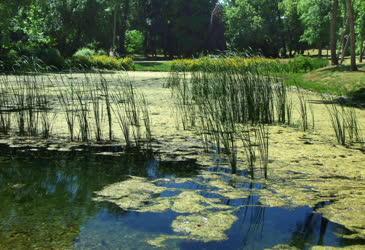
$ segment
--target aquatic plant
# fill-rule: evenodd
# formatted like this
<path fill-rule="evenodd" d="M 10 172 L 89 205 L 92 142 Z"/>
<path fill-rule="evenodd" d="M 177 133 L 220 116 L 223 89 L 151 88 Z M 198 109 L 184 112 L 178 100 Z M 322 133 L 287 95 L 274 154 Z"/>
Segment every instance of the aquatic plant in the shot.
<path fill-rule="evenodd" d="M 82 141 L 84 142 L 88 142 L 90 138 L 89 114 L 89 103 L 85 95 L 87 86 L 85 82 L 81 82 L 77 87 L 75 91 L 75 95 L 77 100 L 77 103 L 76 116 L 78 120 L 79 130 L 80 136 Z"/>
<path fill-rule="evenodd" d="M 16 114 L 17 126 L 19 135 L 22 136 L 26 135 L 25 125 L 26 107 L 26 100 L 25 102 L 26 96 L 26 91 L 25 87 L 21 82 L 21 81 L 17 75 L 15 78 L 15 83 L 11 84 L 11 89 L 12 93 L 11 98 L 12 105 Z"/>
<path fill-rule="evenodd" d="M 107 117 L 109 132 L 109 140 L 111 141 L 113 140 L 113 136 L 112 117 L 111 104 L 110 97 L 109 86 L 107 81 L 100 73 L 100 86 L 105 102 Z"/>
<path fill-rule="evenodd" d="M 361 137 L 361 131 L 356 110 L 355 108 L 351 107 L 346 107 L 344 104 L 337 101 L 332 97 L 328 96 L 321 96 L 325 103 L 328 103 L 327 108 L 331 120 L 331 124 L 335 134 L 337 140 L 339 144 L 344 145 L 348 143 L 352 143 L 361 142 L 362 138 Z"/>
<path fill-rule="evenodd" d="M 97 142 L 101 142 L 102 140 L 103 135 L 102 130 L 102 125 L 104 117 L 103 107 L 102 106 L 100 98 L 99 98 L 97 90 L 94 89 L 90 91 L 90 95 L 92 104 L 91 103 L 93 113 L 94 123 L 94 128 L 95 138 Z"/>
<path fill-rule="evenodd" d="M 60 80 L 62 85 L 58 88 L 58 94 L 57 96 L 60 104 L 65 114 L 65 117 L 64 115 L 66 121 L 69 134 L 70 141 L 74 141 L 75 137 L 75 133 L 76 113 L 75 109 L 76 107 L 76 99 L 75 95 L 74 84 L 72 81 L 67 81 L 67 83 L 61 75 Z"/>
<path fill-rule="evenodd" d="M 10 100 L 8 91 L 9 87 L 8 82 L 8 78 L 5 76 L 0 76 L 0 133 L 5 134 L 3 135 L 8 135 L 11 129 L 11 113 L 9 110 L 11 104 L 11 100 Z"/>
<path fill-rule="evenodd" d="M 192 72 L 190 78 L 183 72 L 173 72 L 170 76 L 172 94 L 174 98 L 177 112 L 184 129 L 192 128 L 199 133 L 207 150 L 212 143 L 217 154 L 223 152 L 228 158 L 232 168 L 232 172 L 236 172 L 237 166 L 237 156 L 238 152 L 237 140 L 242 140 L 249 168 L 253 168 L 254 164 L 256 160 L 255 153 L 258 147 L 256 137 L 253 143 L 250 140 L 252 136 L 250 133 L 243 133 L 236 127 L 240 125 L 244 126 L 249 125 L 253 126 L 262 124 L 287 123 L 291 118 L 291 104 L 287 102 L 287 93 L 286 86 L 277 78 L 258 75 L 246 71 L 242 72 L 231 69 L 220 68 L 217 72 L 214 65 L 206 64 L 204 68 L 200 71 Z M 264 147 L 268 147 L 268 140 Z M 264 164 L 266 169 L 268 164 Z"/>
<path fill-rule="evenodd" d="M 312 107 L 308 100 L 308 97 L 306 93 L 301 88 L 297 87 L 296 86 L 296 90 L 299 103 L 299 111 L 301 126 L 304 132 L 309 130 L 310 128 L 314 130 L 315 126 L 314 112 Z"/>

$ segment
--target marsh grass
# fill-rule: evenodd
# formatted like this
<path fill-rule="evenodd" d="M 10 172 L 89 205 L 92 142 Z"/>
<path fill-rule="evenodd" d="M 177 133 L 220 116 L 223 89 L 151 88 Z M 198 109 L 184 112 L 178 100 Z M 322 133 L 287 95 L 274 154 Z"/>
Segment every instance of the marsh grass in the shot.
<path fill-rule="evenodd" d="M 112 141 L 113 139 L 113 124 L 111 104 L 110 96 L 109 85 L 106 79 L 100 73 L 100 86 L 101 92 L 105 102 L 106 111 L 108 124 L 109 137 L 109 141 Z"/>
<path fill-rule="evenodd" d="M 299 107 L 300 124 L 304 132 L 308 131 L 310 129 L 314 130 L 315 128 L 315 123 L 314 110 L 311 104 L 309 103 L 308 96 L 305 92 L 305 91 L 298 87 L 296 87 L 296 91 L 298 99 Z"/>
<path fill-rule="evenodd" d="M 82 81 L 76 89 L 75 93 L 77 101 L 76 116 L 78 121 L 79 129 L 79 138 L 80 138 L 82 142 L 89 142 L 90 136 L 89 114 L 90 109 L 89 108 L 89 103 L 86 89 L 87 89 L 86 81 L 87 83 L 88 79 L 86 78 L 85 80 L 86 82 Z"/>
<path fill-rule="evenodd" d="M 240 140 L 249 169 L 253 175 L 257 160 L 259 159 L 266 178 L 267 176 L 269 145 L 267 127 L 263 124 L 268 125 L 277 123 L 286 124 L 291 117 L 291 104 L 288 104 L 288 97 L 286 87 L 280 79 L 252 73 L 246 70 L 243 72 L 230 69 L 222 70 L 210 64 L 201 70 L 192 72 L 189 78 L 185 72 L 171 72 L 168 85 L 171 89 L 179 119 L 184 129 L 194 129 L 201 137 L 207 151 L 211 145 L 218 154 L 224 153 L 228 159 L 233 173 L 237 172 L 238 156 L 241 149 L 238 145 Z"/>
<path fill-rule="evenodd" d="M 0 76 L 0 133 L 11 135 L 12 131 L 13 120 L 17 121 L 14 126 L 17 135 L 22 136 L 40 137 L 47 139 L 51 137 L 54 123 L 58 109 L 63 110 L 60 121 L 66 124 L 69 141 L 79 141 L 88 143 L 95 142 L 99 143 L 108 138 L 109 142 L 114 141 L 116 133 L 113 129 L 114 118 L 120 126 L 123 136 L 128 148 L 136 148 L 141 149 L 144 145 L 150 149 L 152 138 L 151 120 L 148 103 L 143 94 L 136 90 L 125 76 L 99 74 L 77 74 L 71 73 L 52 75 L 32 74 L 9 76 Z M 58 129 L 62 128 L 62 124 L 57 124 Z M 57 138 L 61 135 L 53 134 Z"/>
<path fill-rule="evenodd" d="M 64 115 L 68 130 L 69 134 L 69 138 L 71 142 L 75 140 L 75 134 L 76 114 L 75 110 L 76 104 L 76 100 L 74 83 L 71 81 L 66 81 L 64 77 L 60 75 L 60 81 L 61 85 L 58 89 L 58 93 L 57 97 L 61 107 L 65 115 Z"/>
<path fill-rule="evenodd" d="M 4 76 L 0 76 L 0 133 L 7 135 L 10 133 L 11 127 L 11 113 L 9 110 L 11 104 L 11 100 L 9 99 L 8 86 L 9 88 L 8 82 L 8 78 Z"/>
<path fill-rule="evenodd" d="M 363 139 L 361 134 L 361 130 L 356 109 L 352 107 L 347 107 L 343 104 L 338 102 L 332 97 L 326 96 L 322 96 L 324 102 L 328 103 L 327 108 L 331 120 L 331 124 L 336 137 L 338 143 L 344 146 L 355 143 L 363 143 Z"/>
<path fill-rule="evenodd" d="M 103 139 L 103 134 L 102 130 L 104 118 L 104 111 L 102 103 L 102 101 L 98 95 L 97 89 L 96 91 L 95 89 L 90 91 L 91 99 L 91 103 L 93 114 L 94 125 L 94 129 L 93 130 L 95 134 L 95 138 L 97 142 L 101 142 Z"/>

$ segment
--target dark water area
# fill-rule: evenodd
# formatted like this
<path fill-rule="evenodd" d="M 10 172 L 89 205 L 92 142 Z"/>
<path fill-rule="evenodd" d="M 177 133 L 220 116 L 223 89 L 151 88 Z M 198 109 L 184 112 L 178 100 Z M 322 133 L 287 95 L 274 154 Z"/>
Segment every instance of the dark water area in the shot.
<path fill-rule="evenodd" d="M 172 167 L 165 163 L 139 156 L 127 156 L 118 158 L 86 155 L 78 156 L 18 157 L 0 156 L 0 249 L 154 249 L 146 242 L 160 235 L 176 235 L 170 225 L 179 214 L 172 211 L 158 213 L 126 211 L 111 203 L 93 201 L 96 192 L 111 184 L 126 180 L 130 176 L 146 177 L 152 179 L 193 178 L 199 174 L 199 169 L 195 166 L 184 166 L 179 169 L 175 163 Z M 270 208 L 259 206 L 260 197 L 253 195 L 247 198 L 222 201 L 230 205 L 239 207 L 236 213 L 239 219 L 227 232 L 228 240 L 216 242 L 202 242 L 191 240 L 175 240 L 167 241 L 167 249 L 265 249 L 280 244 L 288 244 L 303 250 L 315 245 L 336 246 L 345 246 L 355 243 L 338 236 L 348 232 L 344 227 L 330 222 L 308 207 L 291 209 L 277 208 Z M 183 183 L 170 182 L 163 185 L 184 189 L 201 190 L 202 195 L 214 195 L 204 191 L 204 187 L 192 182 L 187 181 Z M 177 195 L 172 191 L 166 191 L 160 195 L 167 196 Z M 261 188 L 259 185 L 252 188 Z"/>

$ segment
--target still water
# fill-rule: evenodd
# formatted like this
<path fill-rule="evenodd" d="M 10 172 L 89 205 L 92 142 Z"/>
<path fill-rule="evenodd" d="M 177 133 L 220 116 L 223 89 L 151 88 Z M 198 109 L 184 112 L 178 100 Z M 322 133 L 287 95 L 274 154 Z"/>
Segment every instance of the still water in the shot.
<path fill-rule="evenodd" d="M 147 241 L 162 235 L 179 235 L 172 229 L 171 224 L 179 214 L 171 210 L 163 212 L 141 212 L 124 210 L 112 203 L 94 201 L 95 193 L 108 185 L 126 180 L 131 176 L 146 177 L 151 180 L 158 179 L 172 180 L 179 178 L 194 179 L 199 173 L 199 169 L 195 166 L 166 163 L 139 156 L 126 156 L 119 158 L 86 155 L 80 156 L 62 155 L 57 153 L 47 156 L 0 156 L 0 249 L 154 249 Z M 221 241 L 210 241 L 206 242 L 186 239 L 174 239 L 166 242 L 166 248 L 171 249 L 261 249 L 270 248 L 280 244 L 287 244 L 303 250 L 315 245 L 336 246 L 345 246 L 352 243 L 339 237 L 339 234 L 347 233 L 346 228 L 328 221 L 308 207 L 286 209 L 280 208 L 268 208 L 260 206 L 260 196 L 250 196 L 242 199 L 230 200 L 222 200 L 223 203 L 238 207 L 235 213 L 238 219 L 226 233 L 228 239 Z M 204 195 L 209 195 L 202 185 L 195 182 L 176 183 L 172 182 L 160 184 L 178 189 L 200 189 Z M 211 172 L 220 172 L 221 168 L 211 168 Z M 173 195 L 166 192 L 162 195 Z"/>

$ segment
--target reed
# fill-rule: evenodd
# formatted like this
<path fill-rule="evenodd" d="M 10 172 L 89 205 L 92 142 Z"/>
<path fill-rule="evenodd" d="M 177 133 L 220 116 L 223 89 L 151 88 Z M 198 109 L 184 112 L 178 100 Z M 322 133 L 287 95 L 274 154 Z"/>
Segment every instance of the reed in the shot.
<path fill-rule="evenodd" d="M 11 127 L 11 113 L 9 110 L 11 103 L 11 101 L 9 97 L 8 88 L 9 90 L 8 78 L 4 76 L 0 76 L 0 133 L 7 135 L 10 133 Z"/>
<path fill-rule="evenodd" d="M 61 86 L 58 89 L 58 93 L 57 97 L 61 107 L 62 108 L 65 115 L 65 118 L 68 130 L 70 141 L 74 141 L 75 139 L 75 134 L 76 112 L 75 110 L 76 104 L 75 87 L 73 81 L 66 81 L 64 77 L 60 76 L 60 82 Z"/>
<path fill-rule="evenodd" d="M 260 157 L 261 168 L 263 171 L 265 179 L 266 178 L 268 178 L 268 174 L 269 154 L 269 131 L 267 126 L 263 124 L 259 125 L 256 131 L 256 134 L 258 149 Z"/>
<path fill-rule="evenodd" d="M 85 77 L 86 84 L 84 81 L 80 82 L 76 89 L 75 94 L 77 101 L 77 103 L 76 116 L 78 120 L 80 139 L 84 142 L 88 142 L 90 139 L 90 135 L 89 114 L 89 103 L 87 99 L 88 97 L 86 92 L 88 79 L 86 78 Z"/>
<path fill-rule="evenodd" d="M 107 81 L 100 73 L 100 86 L 102 94 L 102 95 L 104 98 L 106 109 L 107 118 L 109 131 L 109 141 L 112 141 L 113 139 L 113 130 L 112 123 L 113 125 L 112 119 L 113 121 L 112 116 L 111 99 L 110 95 L 109 86 Z"/>
<path fill-rule="evenodd" d="M 336 137 L 338 143 L 344 146 L 348 144 L 358 143 L 362 143 L 362 138 L 360 124 L 358 120 L 357 112 L 355 108 L 351 107 L 347 107 L 343 104 L 338 102 L 332 97 L 326 96 L 322 96 L 324 102 L 328 103 L 327 108 L 330 118 L 332 127 Z"/>
<path fill-rule="evenodd" d="M 170 76 L 170 85 L 173 96 L 176 101 L 175 105 L 184 129 L 193 128 L 198 132 L 203 140 L 206 150 L 210 145 L 214 145 L 214 149 L 219 155 L 222 151 L 227 156 L 233 172 L 237 172 L 238 152 L 237 140 L 241 139 L 249 168 L 253 171 L 258 153 L 265 173 L 267 177 L 268 153 L 268 133 L 264 133 L 267 129 L 262 127 L 253 133 L 248 129 L 243 130 L 238 127 L 258 126 L 265 124 L 284 123 L 288 122 L 287 112 L 288 107 L 286 86 L 277 78 L 258 75 L 246 71 L 242 72 L 229 69 L 225 71 L 208 64 L 199 71 L 192 72 L 189 78 L 185 72 L 173 72 Z"/>
<path fill-rule="evenodd" d="M 17 130 L 19 135 L 21 136 L 25 136 L 26 134 L 25 125 L 26 113 L 26 90 L 24 86 L 20 81 L 20 77 L 16 76 L 15 78 L 15 82 L 11 84 L 11 101 L 16 118 L 17 124 Z"/>
<path fill-rule="evenodd" d="M 91 96 L 91 104 L 93 113 L 94 125 L 94 130 L 95 138 L 97 142 L 101 142 L 103 138 L 102 127 L 102 126 L 104 119 L 104 112 L 100 98 L 98 95 L 98 94 L 97 90 L 91 90 L 90 94 Z"/>
<path fill-rule="evenodd" d="M 303 131 L 307 131 L 311 128 L 313 131 L 315 127 L 315 121 L 314 112 L 313 108 L 309 102 L 306 94 L 303 90 L 298 87 L 296 87 L 296 91 L 298 99 L 299 107 L 299 111 L 301 126 L 303 130 Z"/>

